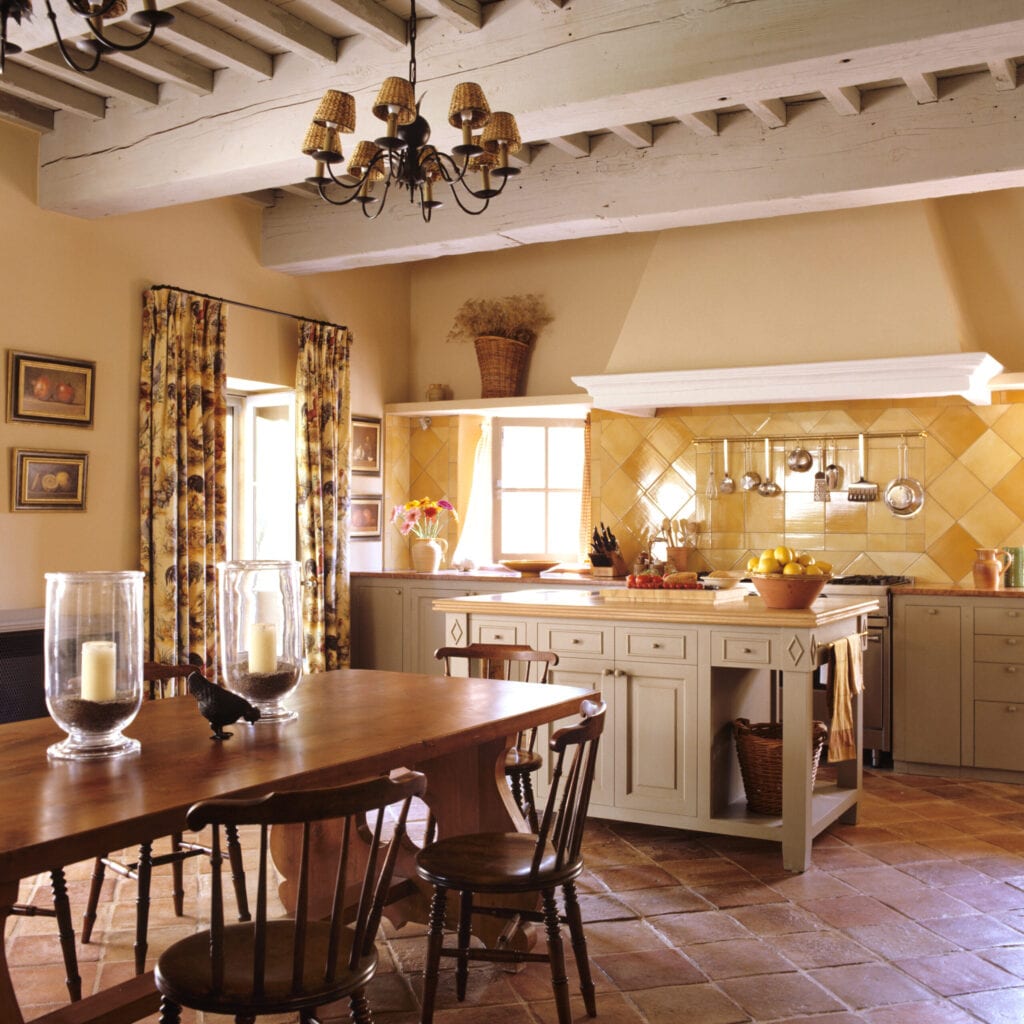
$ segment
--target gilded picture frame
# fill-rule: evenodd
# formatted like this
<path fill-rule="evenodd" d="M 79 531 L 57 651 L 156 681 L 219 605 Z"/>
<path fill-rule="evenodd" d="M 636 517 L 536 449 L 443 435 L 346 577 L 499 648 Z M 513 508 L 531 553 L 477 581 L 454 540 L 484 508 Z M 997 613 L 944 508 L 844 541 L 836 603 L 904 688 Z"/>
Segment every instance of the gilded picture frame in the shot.
<path fill-rule="evenodd" d="M 37 449 L 16 449 L 12 450 L 11 511 L 84 511 L 86 506 L 86 494 L 88 467 L 88 453 Z"/>
<path fill-rule="evenodd" d="M 349 519 L 349 539 L 379 539 L 381 535 L 381 526 L 383 514 L 383 499 L 381 495 L 353 495 L 350 500 Z"/>
<path fill-rule="evenodd" d="M 7 420 L 91 427 L 93 423 L 95 390 L 95 362 L 15 351 L 9 351 L 8 358 Z"/>
<path fill-rule="evenodd" d="M 382 420 L 377 418 L 352 415 L 351 423 L 350 468 L 353 475 L 377 475 L 381 474 L 382 448 Z"/>

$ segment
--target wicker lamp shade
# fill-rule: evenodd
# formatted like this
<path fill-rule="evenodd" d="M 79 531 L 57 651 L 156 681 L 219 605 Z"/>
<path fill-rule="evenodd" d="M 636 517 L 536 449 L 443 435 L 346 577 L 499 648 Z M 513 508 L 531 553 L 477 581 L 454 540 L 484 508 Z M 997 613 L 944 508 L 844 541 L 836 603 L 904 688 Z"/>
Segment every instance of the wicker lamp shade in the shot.
<path fill-rule="evenodd" d="M 362 177 L 373 164 L 372 169 L 369 173 L 368 180 L 372 182 L 383 180 L 385 175 L 381 162 L 374 164 L 374 160 L 381 151 L 377 145 L 368 141 L 362 141 L 357 144 L 348 165 L 348 173 L 354 177 Z"/>
<path fill-rule="evenodd" d="M 302 144 L 302 151 L 305 155 L 312 156 L 315 160 L 334 163 L 341 160 L 343 155 L 339 136 L 336 129 L 327 127 L 314 122 L 307 131 Z"/>
<path fill-rule="evenodd" d="M 460 129 L 465 122 L 473 129 L 484 127 L 490 115 L 490 107 L 481 87 L 477 83 L 468 82 L 455 85 L 450 103 L 448 119 L 450 125 Z M 464 114 L 468 115 L 464 121 Z"/>
<path fill-rule="evenodd" d="M 489 121 L 482 131 L 482 145 L 486 152 L 493 153 L 500 153 L 502 145 L 506 146 L 508 153 L 517 153 L 521 147 L 521 140 L 519 132 L 514 116 L 507 112 L 493 112 Z"/>
<path fill-rule="evenodd" d="M 478 171 L 487 170 L 495 166 L 497 159 L 495 155 L 484 150 L 470 159 L 469 164 L 469 170 L 474 171 Z M 482 147 L 481 135 L 475 135 L 472 140 L 473 144 Z"/>
<path fill-rule="evenodd" d="M 341 91 L 328 89 L 325 93 L 314 115 L 314 122 L 319 125 L 332 126 L 343 132 L 354 132 L 356 120 L 354 96 Z"/>
<path fill-rule="evenodd" d="M 408 80 L 396 77 L 388 77 L 382 84 L 372 110 L 373 114 L 381 120 L 387 121 L 389 116 L 389 107 L 397 107 L 397 125 L 407 125 L 413 122 L 417 115 L 415 98 L 412 84 Z"/>

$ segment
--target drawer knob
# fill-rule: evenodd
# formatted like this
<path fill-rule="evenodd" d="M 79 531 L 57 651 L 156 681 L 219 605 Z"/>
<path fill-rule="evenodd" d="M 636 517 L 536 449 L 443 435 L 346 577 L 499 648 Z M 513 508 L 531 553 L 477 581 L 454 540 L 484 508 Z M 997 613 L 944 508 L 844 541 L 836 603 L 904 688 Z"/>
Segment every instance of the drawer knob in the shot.
<path fill-rule="evenodd" d="M 1016 611 L 1011 610 L 1007 612 L 1007 616 L 1010 617 L 1018 617 L 1019 613 Z"/>
<path fill-rule="evenodd" d="M 1009 705 L 1006 710 L 1011 713 L 1015 713 L 1017 711 L 1017 707 L 1014 705 Z"/>
<path fill-rule="evenodd" d="M 927 610 L 927 614 L 932 615 L 937 615 L 939 611 L 935 608 L 928 608 Z"/>
<path fill-rule="evenodd" d="M 1008 638 L 1006 642 L 1010 646 L 1016 646 L 1018 642 L 1016 638 Z"/>
<path fill-rule="evenodd" d="M 654 642 L 652 645 L 652 649 L 657 650 L 661 650 L 663 645 L 659 642 Z"/>
<path fill-rule="evenodd" d="M 573 637 L 571 643 L 574 645 L 578 645 L 581 643 L 581 639 L 577 637 Z"/>
<path fill-rule="evenodd" d="M 1005 667 L 1005 672 L 1012 674 L 1016 673 L 1018 667 L 1011 665 Z"/>
<path fill-rule="evenodd" d="M 752 649 L 748 647 L 744 647 L 741 652 L 745 654 L 749 654 L 753 653 Z"/>

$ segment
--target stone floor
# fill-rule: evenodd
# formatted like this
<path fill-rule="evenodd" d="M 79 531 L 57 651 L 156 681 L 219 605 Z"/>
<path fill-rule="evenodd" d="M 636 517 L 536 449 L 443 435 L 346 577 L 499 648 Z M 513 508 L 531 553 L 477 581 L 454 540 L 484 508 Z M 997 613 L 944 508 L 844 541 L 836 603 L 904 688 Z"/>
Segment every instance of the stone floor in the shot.
<path fill-rule="evenodd" d="M 832 827 L 815 842 L 812 868 L 799 876 L 782 872 L 778 848 L 771 844 L 593 820 L 587 839 L 583 908 L 598 994 L 598 1020 L 610 1024 L 731 1024 L 737 1022 L 844 1024 L 1019 1024 L 1024 1021 L 1024 786 L 868 772 L 860 825 Z M 493 965 L 474 966 L 466 1003 L 455 1003 L 450 970 L 443 981 L 437 1024 L 550 1024 L 556 1020 L 546 965 L 532 965 L 513 974 Z M 66 1000 L 53 920 L 20 917 L 9 924 L 8 947 L 16 989 L 30 1019 Z M 421 929 L 408 927 L 381 937 L 382 967 L 368 992 L 378 1024 L 410 1024 L 417 1021 L 424 942 Z M 134 885 L 113 881 L 92 943 L 79 949 L 86 993 L 130 975 Z M 195 927 L 194 917 L 173 918 L 166 878 L 155 879 L 150 954 Z M 81 916 L 90 866 L 80 864 L 68 870 L 76 923 Z M 24 898 L 45 904 L 50 899 L 46 876 L 24 882 Z M 192 861 L 191 896 L 201 883 L 199 861 Z M 576 1021 L 588 1019 L 575 995 Z M 189 898 L 185 911 L 195 914 L 196 902 Z"/>

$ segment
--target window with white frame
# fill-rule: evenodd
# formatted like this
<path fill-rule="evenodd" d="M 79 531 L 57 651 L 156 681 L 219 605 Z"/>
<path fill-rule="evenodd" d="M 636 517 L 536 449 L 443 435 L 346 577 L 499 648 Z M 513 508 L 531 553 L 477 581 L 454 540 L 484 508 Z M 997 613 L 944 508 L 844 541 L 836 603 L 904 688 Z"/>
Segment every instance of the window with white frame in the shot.
<path fill-rule="evenodd" d="M 297 547 L 294 421 L 294 392 L 290 390 L 259 392 L 233 390 L 228 393 L 228 416 L 226 436 L 227 473 L 227 546 L 229 559 L 295 560 Z"/>
<path fill-rule="evenodd" d="M 492 519 L 495 560 L 518 558 L 556 558 L 560 560 L 577 560 L 580 556 L 579 543 L 584 451 L 584 425 L 578 421 L 494 419 L 492 434 L 492 465 L 494 502 Z"/>

